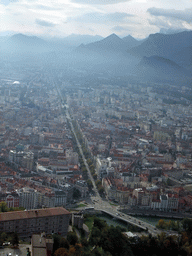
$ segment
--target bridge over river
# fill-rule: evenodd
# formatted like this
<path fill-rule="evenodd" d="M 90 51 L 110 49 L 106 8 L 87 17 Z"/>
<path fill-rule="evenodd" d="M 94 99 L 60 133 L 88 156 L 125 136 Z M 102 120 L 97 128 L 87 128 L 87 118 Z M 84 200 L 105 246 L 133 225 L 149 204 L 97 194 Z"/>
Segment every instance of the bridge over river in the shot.
<path fill-rule="evenodd" d="M 128 224 L 134 225 L 144 231 L 148 231 L 150 233 L 154 236 L 161 233 L 162 231 L 157 229 L 156 227 L 148 223 L 138 219 L 134 217 L 124 213 L 119 212 L 116 208 L 116 207 L 113 208 L 112 206 L 105 202 L 105 206 L 104 204 L 103 206 L 101 202 L 91 207 L 86 207 L 84 210 L 85 212 L 90 211 L 95 211 L 103 213 L 111 216 L 116 219 L 120 220 Z"/>

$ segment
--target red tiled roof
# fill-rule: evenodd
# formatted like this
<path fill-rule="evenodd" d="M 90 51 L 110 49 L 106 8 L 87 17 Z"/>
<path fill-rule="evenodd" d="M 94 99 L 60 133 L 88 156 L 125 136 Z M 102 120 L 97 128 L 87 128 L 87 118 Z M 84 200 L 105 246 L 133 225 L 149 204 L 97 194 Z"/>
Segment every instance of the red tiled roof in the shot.
<path fill-rule="evenodd" d="M 0 213 L 0 221 L 7 221 L 23 219 L 46 217 L 53 216 L 71 214 L 65 208 L 59 207 L 55 207 L 57 208 L 49 208 L 33 210 L 23 211 L 16 211 L 12 212 Z"/>

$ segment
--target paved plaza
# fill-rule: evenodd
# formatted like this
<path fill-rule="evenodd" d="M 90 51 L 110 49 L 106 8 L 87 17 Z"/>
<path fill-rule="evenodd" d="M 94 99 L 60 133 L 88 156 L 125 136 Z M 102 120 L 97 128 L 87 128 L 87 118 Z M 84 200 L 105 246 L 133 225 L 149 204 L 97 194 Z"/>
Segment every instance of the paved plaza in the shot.
<path fill-rule="evenodd" d="M 19 246 L 19 249 L 15 249 L 9 248 L 0 249 L 0 256 L 17 256 L 15 255 L 22 256 L 26 256 L 27 252 L 27 249 L 28 247 L 31 252 L 31 245 L 21 244 Z"/>

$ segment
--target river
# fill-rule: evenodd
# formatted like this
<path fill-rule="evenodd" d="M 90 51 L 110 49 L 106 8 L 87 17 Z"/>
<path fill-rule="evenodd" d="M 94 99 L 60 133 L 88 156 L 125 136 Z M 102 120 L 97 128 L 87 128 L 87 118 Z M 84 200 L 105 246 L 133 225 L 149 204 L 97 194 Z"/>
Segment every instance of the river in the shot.
<path fill-rule="evenodd" d="M 127 224 L 115 218 L 113 218 L 108 215 L 103 214 L 99 214 L 98 217 L 106 221 L 108 225 L 119 226 L 125 228 L 127 228 Z M 181 222 L 181 219 L 166 218 L 154 217 L 145 217 L 139 216 L 141 217 L 137 217 L 133 216 L 136 218 L 143 221 L 148 223 L 154 226 L 156 226 L 156 225 L 160 219 L 164 219 L 167 223 L 170 220 L 175 221 L 180 220 Z"/>

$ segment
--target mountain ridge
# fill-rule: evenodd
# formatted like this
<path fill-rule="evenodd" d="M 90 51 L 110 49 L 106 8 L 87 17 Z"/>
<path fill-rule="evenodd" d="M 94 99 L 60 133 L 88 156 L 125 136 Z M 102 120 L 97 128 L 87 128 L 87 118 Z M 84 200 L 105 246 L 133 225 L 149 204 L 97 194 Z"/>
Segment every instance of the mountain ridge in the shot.
<path fill-rule="evenodd" d="M 123 52 L 126 54 L 128 49 L 129 49 L 139 44 L 139 41 L 138 41 L 132 37 L 130 35 L 124 38 L 121 38 L 114 33 L 113 33 L 99 41 L 85 45 L 84 44 L 84 49 L 86 49 L 94 51 L 99 53 L 100 52 L 114 52 L 112 53 L 119 52 Z"/>
<path fill-rule="evenodd" d="M 150 80 L 160 79 L 172 81 L 180 80 L 179 81 L 183 80 L 188 80 L 191 76 L 190 72 L 184 68 L 180 66 L 175 62 L 166 58 L 155 55 L 148 57 L 144 56 L 136 67 L 134 72 L 139 76 L 145 78 L 152 79 Z"/>
<path fill-rule="evenodd" d="M 145 56 L 148 57 L 155 55 L 167 58 L 176 62 L 179 63 L 179 58 L 176 57 L 178 56 L 173 56 L 182 49 L 189 47 L 192 47 L 192 31 L 184 31 L 174 34 L 162 34 L 158 33 L 149 35 L 149 36 L 143 43 L 138 46 L 135 47 L 128 51 L 132 54 L 141 57 Z"/>

